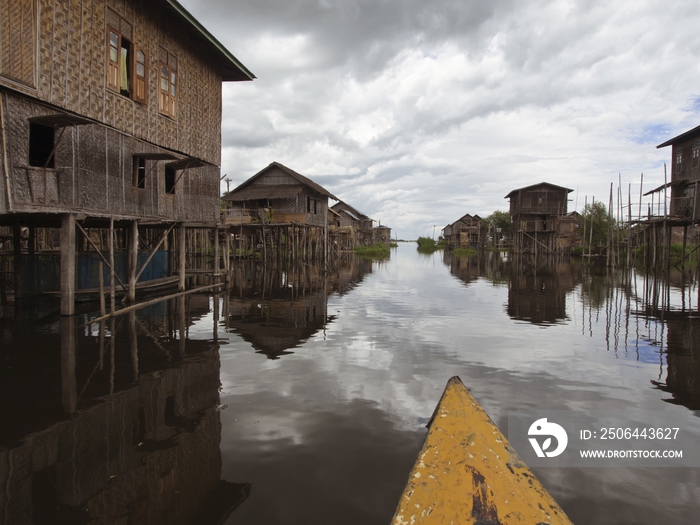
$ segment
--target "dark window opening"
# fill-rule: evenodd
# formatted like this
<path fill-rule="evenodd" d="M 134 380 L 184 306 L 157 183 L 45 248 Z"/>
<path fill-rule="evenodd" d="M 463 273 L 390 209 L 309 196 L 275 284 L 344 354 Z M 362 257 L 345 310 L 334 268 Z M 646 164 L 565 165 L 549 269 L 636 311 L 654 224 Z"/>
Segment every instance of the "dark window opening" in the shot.
<path fill-rule="evenodd" d="M 314 200 L 313 203 L 313 213 L 316 214 L 317 214 L 317 205 L 318 201 Z"/>
<path fill-rule="evenodd" d="M 170 194 L 175 194 L 176 175 L 176 171 L 172 168 L 165 166 L 165 193 Z"/>
<path fill-rule="evenodd" d="M 307 213 L 311 213 L 311 198 L 309 197 L 307 197 Z"/>
<path fill-rule="evenodd" d="M 52 127 L 30 122 L 29 133 L 29 165 L 32 166 L 54 168 L 54 151 L 55 131 Z"/>
<path fill-rule="evenodd" d="M 134 172 L 133 183 L 134 187 L 141 189 L 145 189 L 146 167 L 146 162 L 144 158 L 138 157 L 134 157 Z"/>
<path fill-rule="evenodd" d="M 692 155 L 692 167 L 698 167 L 700 164 L 700 160 L 699 162 L 700 156 L 700 148 L 696 147 L 697 148 L 693 148 Z"/>

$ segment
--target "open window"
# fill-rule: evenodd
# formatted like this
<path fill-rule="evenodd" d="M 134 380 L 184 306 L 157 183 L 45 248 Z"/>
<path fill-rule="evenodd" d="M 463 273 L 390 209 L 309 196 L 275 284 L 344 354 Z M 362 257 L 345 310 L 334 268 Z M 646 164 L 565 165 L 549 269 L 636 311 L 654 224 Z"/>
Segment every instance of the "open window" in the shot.
<path fill-rule="evenodd" d="M 134 157 L 133 160 L 134 169 L 133 172 L 133 187 L 141 189 L 145 189 L 146 171 L 146 159 L 142 157 Z"/>
<path fill-rule="evenodd" d="M 177 171 L 173 167 L 169 166 L 165 166 L 165 184 L 164 186 L 166 194 L 175 194 L 176 179 Z"/>
<path fill-rule="evenodd" d="M 29 157 L 28 162 L 30 166 L 54 169 L 54 155 L 55 133 L 55 127 L 43 125 L 33 122 L 29 122 Z"/>
<path fill-rule="evenodd" d="M 132 39 L 133 29 L 132 25 L 111 9 L 107 8 L 106 12 L 107 24 L 107 88 L 136 101 L 145 104 L 147 100 L 147 55 L 146 51 L 135 46 Z"/>

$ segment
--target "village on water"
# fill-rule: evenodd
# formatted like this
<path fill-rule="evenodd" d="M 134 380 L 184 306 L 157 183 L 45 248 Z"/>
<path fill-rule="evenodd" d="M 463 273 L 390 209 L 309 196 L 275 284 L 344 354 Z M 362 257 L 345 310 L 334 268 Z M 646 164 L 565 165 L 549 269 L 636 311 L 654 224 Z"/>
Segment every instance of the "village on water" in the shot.
<path fill-rule="evenodd" d="M 261 279 L 260 305 L 275 278 L 296 297 L 306 293 L 309 274 L 322 281 L 323 305 L 308 305 L 291 330 L 309 330 L 266 356 L 273 361 L 319 330 L 325 335 L 330 314 L 325 294 L 338 260 L 363 256 L 369 268 L 392 258 L 393 248 L 407 249 L 408 240 L 398 239 L 386 218 L 364 214 L 362 202 L 346 202 L 343 195 L 273 158 L 261 158 L 257 174 L 223 192 L 219 188 L 235 174 L 222 174 L 222 83 L 255 82 L 256 76 L 176 0 L 90 0 L 86 1 L 0 0 L 0 178 L 0 351 L 22 345 L 12 326 L 34 321 L 38 333 L 48 330 L 59 339 L 50 359 L 35 362 L 36 381 L 52 385 L 53 401 L 17 401 L 9 390 L 30 381 L 31 365 L 4 369 L 0 418 L 5 435 L 0 441 L 0 525 L 43 523 L 224 523 L 251 494 L 251 485 L 220 480 L 221 455 L 199 454 L 196 426 L 218 425 L 219 367 L 218 352 L 222 328 L 232 317 L 229 298 Z M 502 187 L 504 209 L 482 216 L 470 209 L 432 234 L 410 240 L 412 250 L 430 254 L 439 249 L 459 260 L 498 252 L 511 259 L 571 258 L 599 268 L 690 269 L 698 259 L 700 211 L 700 126 L 657 145 L 668 150 L 669 166 L 666 178 L 641 179 L 639 194 L 615 179 L 597 195 L 575 195 L 576 181 L 567 187 L 534 178 L 526 187 Z M 566 513 L 523 463 L 511 469 L 505 437 L 458 379 L 449 382 L 435 413 L 474 412 L 464 420 L 430 422 L 421 460 L 401 474 L 409 480 L 392 523 L 451 523 L 513 523 L 492 518 L 518 511 L 530 523 L 570 523 Z M 483 451 L 502 447 L 503 464 L 474 461 L 461 479 L 439 462 L 470 461 L 457 450 L 427 466 L 431 451 L 450 447 L 445 431 L 464 441 L 483 434 Z M 145 327 L 137 312 L 162 309 L 171 304 L 174 322 L 162 330 Z M 200 308 L 213 327 L 204 340 L 189 339 L 191 309 Z M 271 322 L 241 335 L 260 351 L 277 326 Z M 105 378 L 107 389 L 89 403 L 92 376 Z M 81 359 L 89 335 L 99 360 L 88 367 Z M 168 365 L 138 353 L 142 345 L 152 345 Z M 93 434 L 72 441 L 68 436 L 80 425 Z M 444 483 L 429 484 L 426 469 L 436 476 L 446 475 Z M 197 352 L 200 362 L 185 365 L 188 352 Z M 421 505 L 437 510 L 426 513 L 416 514 Z M 84 466 L 68 465 L 78 457 Z M 53 307 L 33 306 L 47 300 Z M 128 349 L 115 358 L 115 348 Z"/>

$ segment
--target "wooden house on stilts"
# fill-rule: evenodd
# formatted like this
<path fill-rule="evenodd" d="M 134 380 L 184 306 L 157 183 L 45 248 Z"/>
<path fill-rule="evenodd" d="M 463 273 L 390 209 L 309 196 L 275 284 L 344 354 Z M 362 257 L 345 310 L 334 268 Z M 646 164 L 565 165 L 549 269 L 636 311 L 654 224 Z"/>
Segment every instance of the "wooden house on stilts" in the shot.
<path fill-rule="evenodd" d="M 510 198 L 511 230 L 513 234 L 513 250 L 517 253 L 548 254 L 560 252 L 567 250 L 573 246 L 573 238 L 570 234 L 575 228 L 576 218 L 567 214 L 568 194 L 574 190 L 544 182 L 511 191 L 505 198 Z"/>
<path fill-rule="evenodd" d="M 277 162 L 272 163 L 228 193 L 224 195 L 223 222 L 228 231 L 235 235 L 234 246 L 238 254 L 251 254 L 257 251 L 262 252 L 264 257 L 328 260 L 328 199 L 338 200 L 334 195 L 310 179 Z"/>
<path fill-rule="evenodd" d="M 175 0 L 88 0 L 78 3 L 65 0 L 0 0 L 1 39 L 0 82 L 0 225 L 12 228 L 15 297 L 20 298 L 25 284 L 32 287 L 29 270 L 36 270 L 37 228 L 60 230 L 60 265 L 61 313 L 71 315 L 74 311 L 74 298 L 82 272 L 94 270 L 81 263 L 80 256 L 89 253 L 103 264 L 107 282 L 114 281 L 133 301 L 137 284 L 157 253 L 167 246 L 164 275 L 171 275 L 182 289 L 185 285 L 185 229 L 206 228 L 210 233 L 219 222 L 220 127 L 222 102 L 221 81 L 249 81 L 256 77 Z"/>

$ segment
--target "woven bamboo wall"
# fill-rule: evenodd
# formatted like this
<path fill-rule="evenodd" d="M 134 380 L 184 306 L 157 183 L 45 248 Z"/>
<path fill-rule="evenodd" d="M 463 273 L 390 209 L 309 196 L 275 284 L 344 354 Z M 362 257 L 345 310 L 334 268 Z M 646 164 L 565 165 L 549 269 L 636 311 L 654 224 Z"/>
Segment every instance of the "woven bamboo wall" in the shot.
<path fill-rule="evenodd" d="M 36 36 L 37 0 L 0 0 L 0 74 L 21 89 L 30 89 L 36 85 Z"/>
<path fill-rule="evenodd" d="M 2 50 L 0 62 L 0 84 L 24 91 L 54 105 L 108 124 L 126 133 L 170 149 L 174 149 L 216 165 L 220 165 L 221 77 L 205 50 L 159 9 L 160 2 L 139 2 L 132 0 L 40 0 L 38 10 L 36 0 L 0 0 Z M 107 66 L 107 17 L 114 17 L 114 12 L 131 26 L 133 44 L 147 51 L 147 104 L 142 104 L 106 88 Z M 162 46 L 178 59 L 177 116 L 174 120 L 158 112 L 159 51 Z M 38 24 L 38 41 L 34 36 Z"/>
<path fill-rule="evenodd" d="M 183 221 L 217 221 L 219 212 L 219 167 L 209 164 L 187 170 L 177 183 L 174 196 L 165 193 L 165 162 L 146 161 L 147 176 L 144 189 L 133 187 L 133 155 L 140 153 L 165 153 L 164 149 L 102 125 L 86 125 L 66 128 L 56 150 L 54 170 L 28 167 L 29 118 L 54 113 L 51 108 L 23 97 L 6 94 L 3 104 L 8 135 L 8 155 L 14 211 L 36 212 L 41 211 L 66 211 L 77 210 L 96 215 L 108 215 L 113 214 L 136 218 L 144 217 Z"/>

